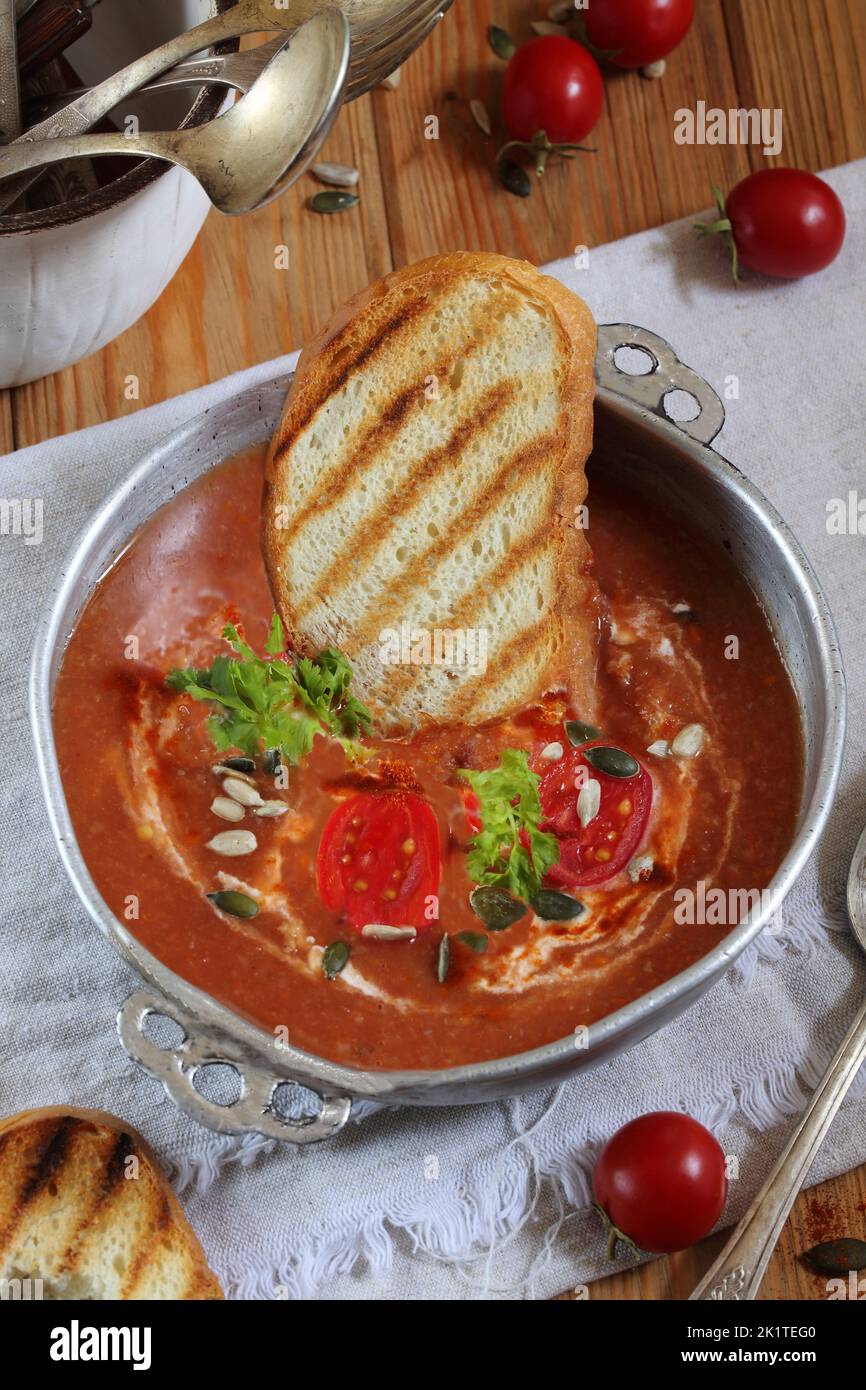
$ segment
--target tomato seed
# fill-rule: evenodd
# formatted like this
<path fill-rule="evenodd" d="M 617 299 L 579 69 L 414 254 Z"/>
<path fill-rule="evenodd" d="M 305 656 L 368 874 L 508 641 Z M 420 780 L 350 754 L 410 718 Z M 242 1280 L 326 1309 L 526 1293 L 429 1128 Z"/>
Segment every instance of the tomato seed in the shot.
<path fill-rule="evenodd" d="M 368 883 L 360 878 L 353 885 L 353 891 L 357 893 L 365 892 L 368 888 Z"/>
<path fill-rule="evenodd" d="M 402 851 L 406 856 L 414 854 L 416 847 L 414 839 L 409 838 L 402 844 Z"/>

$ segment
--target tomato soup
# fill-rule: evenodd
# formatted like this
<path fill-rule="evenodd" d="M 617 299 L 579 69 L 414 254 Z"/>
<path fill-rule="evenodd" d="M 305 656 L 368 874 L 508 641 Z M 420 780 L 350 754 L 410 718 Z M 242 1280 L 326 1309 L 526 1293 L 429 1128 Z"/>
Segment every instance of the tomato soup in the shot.
<path fill-rule="evenodd" d="M 104 901 L 149 950 L 176 973 L 268 1030 L 285 1029 L 292 1043 L 320 1056 L 364 1068 L 437 1068 L 515 1054 L 568 1035 L 642 995 L 705 955 L 732 929 L 752 895 L 766 886 L 792 841 L 802 780 L 802 734 L 794 692 L 760 606 L 726 554 L 687 534 L 646 497 L 622 495 L 604 478 L 591 478 L 591 539 L 601 603 L 598 730 L 579 730 L 580 713 L 556 698 L 485 727 L 432 728 L 404 740 L 366 734 L 363 759 L 353 762 L 334 738 L 316 737 L 309 755 L 292 769 L 235 761 L 232 782 L 208 732 L 209 705 L 165 684 L 173 668 L 207 668 L 225 648 L 222 627 L 232 621 L 258 654 L 267 640 L 273 606 L 258 546 L 263 457 L 253 453 L 217 466 L 160 509 L 98 584 L 68 645 L 55 694 L 54 725 L 64 788 L 79 845 Z M 513 749 L 538 778 L 546 834 L 558 836 L 560 858 L 545 880 L 546 890 L 504 924 L 480 916 L 469 870 L 479 804 L 473 775 L 493 768 Z M 379 903 L 384 927 L 410 912 L 418 930 L 362 934 L 363 920 Z M 394 818 L 380 817 L 382 786 L 394 795 Z M 212 846 L 246 843 L 255 849 L 228 856 Z M 627 758 L 618 772 L 603 761 L 611 748 Z M 711 890 L 727 908 L 704 910 Z M 253 901 L 253 916 L 224 908 Z"/>

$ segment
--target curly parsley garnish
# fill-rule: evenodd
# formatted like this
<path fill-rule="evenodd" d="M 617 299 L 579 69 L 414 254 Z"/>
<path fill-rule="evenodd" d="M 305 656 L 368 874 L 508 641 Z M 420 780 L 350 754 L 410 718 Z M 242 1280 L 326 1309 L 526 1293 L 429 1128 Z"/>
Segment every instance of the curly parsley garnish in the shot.
<path fill-rule="evenodd" d="M 346 657 L 333 648 L 324 650 L 314 659 L 303 657 L 291 664 L 281 658 L 285 652 L 284 630 L 280 616 L 274 613 L 265 650 L 268 658 L 259 658 L 230 623 L 222 634 L 237 655 L 218 656 L 209 668 L 174 669 L 166 678 L 168 687 L 221 708 L 208 719 L 208 731 L 218 753 L 223 754 L 234 748 L 253 758 L 262 750 L 279 749 L 287 764 L 296 764 L 309 753 L 317 733 L 334 737 L 352 758 L 364 755 L 357 736 L 369 732 L 372 717 L 364 705 L 350 692 L 352 669 Z"/>
<path fill-rule="evenodd" d="M 556 836 L 538 829 L 543 816 L 539 796 L 540 778 L 529 767 L 526 751 L 509 748 L 502 751 L 499 767 L 485 771 L 459 770 L 458 774 L 469 783 L 479 802 L 478 816 L 482 823 L 480 829 L 474 836 L 466 861 L 468 874 L 478 885 L 508 888 L 517 898 L 527 901 L 536 895 L 546 872 L 559 858 L 559 844 Z"/>

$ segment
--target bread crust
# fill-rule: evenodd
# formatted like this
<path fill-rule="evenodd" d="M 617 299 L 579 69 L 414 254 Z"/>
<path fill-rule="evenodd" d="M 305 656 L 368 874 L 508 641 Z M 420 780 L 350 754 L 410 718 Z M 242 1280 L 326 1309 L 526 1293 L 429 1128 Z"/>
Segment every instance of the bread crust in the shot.
<path fill-rule="evenodd" d="M 148 1165 L 167 1207 L 171 1224 L 182 1235 L 190 1265 L 189 1284 L 191 1291 L 186 1297 L 197 1300 L 224 1300 L 224 1294 L 216 1276 L 210 1268 L 198 1237 L 190 1224 L 155 1152 L 139 1132 L 120 1118 L 108 1112 L 67 1106 L 51 1106 L 22 1111 L 0 1119 L 0 1142 L 16 1132 L 38 1128 L 48 1121 L 73 1120 L 131 1138 L 135 1155 Z M 2 1143 L 0 1143 L 0 1188 L 4 1183 Z M 0 1229 L 0 1255 L 3 1234 Z"/>
<path fill-rule="evenodd" d="M 592 444 L 595 324 L 587 305 L 558 281 L 543 275 L 532 264 L 492 253 L 458 252 L 436 256 L 396 271 L 364 289 L 343 305 L 301 352 L 292 384 L 267 457 L 262 515 L 262 548 L 272 590 L 292 647 L 304 655 L 315 655 L 293 610 L 292 598 L 282 577 L 284 547 L 276 502 L 290 445 L 327 400 L 341 360 L 353 361 L 369 344 L 371 330 L 384 321 L 386 332 L 453 286 L 459 277 L 496 277 L 528 297 L 542 300 L 552 309 L 561 336 L 560 379 L 555 385 L 563 413 L 561 431 L 565 446 L 557 464 L 556 549 L 556 592 L 553 607 L 561 633 L 556 652 L 538 673 L 533 694 L 538 699 L 546 690 L 563 690 L 583 717 L 592 718 L 596 712 L 595 665 L 599 620 L 597 589 L 590 576 L 591 554 L 583 527 L 577 522 L 587 489 L 584 467 Z M 403 711 L 406 728 L 416 722 L 413 712 Z M 372 699 L 374 713 L 383 713 Z M 496 680 L 495 666 L 487 679 Z"/>

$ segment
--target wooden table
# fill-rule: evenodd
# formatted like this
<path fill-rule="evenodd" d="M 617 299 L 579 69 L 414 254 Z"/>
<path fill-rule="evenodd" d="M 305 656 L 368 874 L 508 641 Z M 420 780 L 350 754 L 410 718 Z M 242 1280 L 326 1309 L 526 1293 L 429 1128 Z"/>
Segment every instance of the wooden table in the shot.
<path fill-rule="evenodd" d="M 815 170 L 866 155 L 866 118 L 860 74 L 866 71 L 866 3 L 862 0 L 697 0 L 694 26 L 659 82 L 617 72 L 606 78 L 606 111 L 592 138 L 598 152 L 569 164 L 554 162 L 528 200 L 517 199 L 497 186 L 491 165 L 501 134 L 495 118 L 502 68 L 484 39 L 488 23 L 497 22 L 520 40 L 531 37 L 530 19 L 546 17 L 541 0 L 456 0 L 436 34 L 405 66 L 397 90 L 379 90 L 346 108 L 322 156 L 360 168 L 362 201 L 354 211 L 317 217 L 304 206 L 314 183 L 307 177 L 277 203 L 244 220 L 225 219 L 214 213 L 174 281 L 142 320 L 98 354 L 63 372 L 0 396 L 0 453 L 135 410 L 301 345 L 341 301 L 375 277 L 427 255 L 457 249 L 496 250 L 540 263 L 708 208 L 714 183 L 725 189 L 766 162 L 759 149 L 740 145 L 675 145 L 673 112 L 703 99 L 709 106 L 783 109 L 783 163 Z M 710 1258 L 703 1248 L 594 1287 L 594 1297 L 681 1296 Z M 766 1296 L 821 1296 L 823 1290 L 792 1258 L 808 1241 L 810 1203 L 825 1199 L 802 1197 L 765 1283 Z M 864 1234 L 864 1170 L 827 1187 L 848 1231 Z M 486 140 L 469 114 L 468 100 L 480 97 L 494 120 L 494 135 Z M 131 372 L 140 377 L 140 401 L 124 399 L 124 378 Z M 289 270 L 275 269 L 276 247 L 290 248 Z M 439 118 L 439 140 L 425 139 L 425 117 Z"/>

